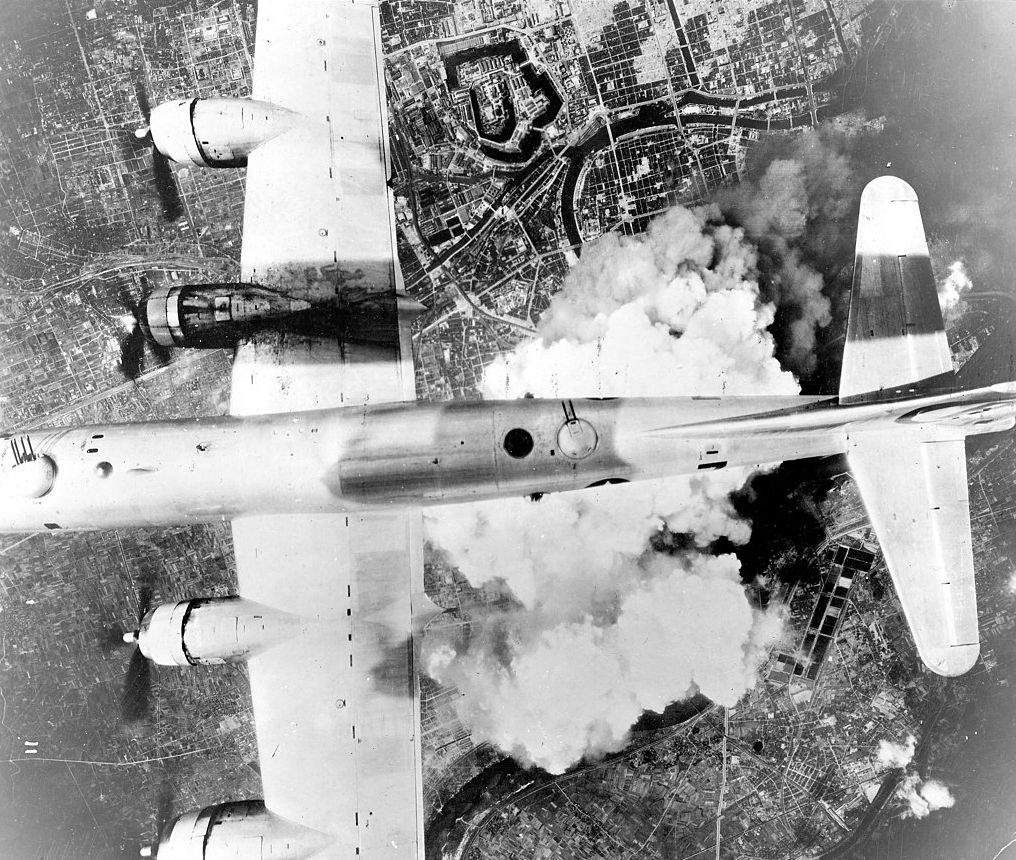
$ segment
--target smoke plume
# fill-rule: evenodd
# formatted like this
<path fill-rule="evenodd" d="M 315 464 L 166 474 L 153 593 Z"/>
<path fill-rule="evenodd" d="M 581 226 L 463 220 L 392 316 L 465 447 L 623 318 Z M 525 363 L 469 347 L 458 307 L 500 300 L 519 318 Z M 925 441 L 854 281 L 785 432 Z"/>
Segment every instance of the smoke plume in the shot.
<path fill-rule="evenodd" d="M 736 186 L 719 190 L 715 197 L 725 216 L 742 226 L 749 239 L 758 245 L 763 296 L 777 306 L 778 314 L 774 328 L 780 348 L 777 354 L 784 365 L 805 376 L 816 368 L 816 335 L 832 321 L 831 289 L 843 286 L 837 278 L 850 263 L 857 202 L 863 181 L 848 152 L 848 136 L 833 131 L 825 130 L 774 138 L 750 163 L 745 179 Z"/>
<path fill-rule="evenodd" d="M 939 283 L 938 288 L 939 301 L 945 324 L 950 325 L 959 319 L 967 311 L 968 306 L 963 297 L 973 286 L 963 261 L 957 260 L 950 264 L 947 277 Z"/>
<path fill-rule="evenodd" d="M 690 210 L 677 206 L 650 223 L 646 233 L 632 237 L 608 233 L 588 247 L 539 322 L 538 338 L 495 362 L 485 371 L 484 394 L 488 397 L 549 396 L 625 396 L 687 394 L 797 393 L 798 387 L 791 373 L 782 370 L 774 354 L 774 340 L 768 331 L 776 308 L 761 298 L 758 282 L 758 252 L 739 229 L 720 223 L 720 213 L 714 206 Z"/>
<path fill-rule="evenodd" d="M 904 817 L 924 818 L 934 810 L 952 807 L 955 803 L 955 799 L 946 785 L 935 779 L 922 780 L 918 773 L 908 773 L 901 782 L 897 790 L 897 796 L 907 802 L 909 808 L 904 813 Z M 877 751 L 877 761 L 884 766 L 905 769 L 911 765 L 916 749 L 916 737 L 909 735 L 903 744 L 887 740 L 880 740 Z"/>
<path fill-rule="evenodd" d="M 754 610 L 745 595 L 736 556 L 710 556 L 700 550 L 720 536 L 743 543 L 750 525 L 736 515 L 728 495 L 746 479 L 744 471 L 726 470 L 692 477 L 547 496 L 539 502 L 520 499 L 432 510 L 427 516 L 428 532 L 472 583 L 506 589 L 517 607 L 473 618 L 467 643 L 427 642 L 426 667 L 434 679 L 460 688 L 459 710 L 477 740 L 487 740 L 523 761 L 558 773 L 584 757 L 622 748 L 631 726 L 645 709 L 662 710 L 668 703 L 700 691 L 719 703 L 731 705 L 755 682 L 758 665 L 782 630 L 779 617 Z M 798 388 L 792 375 L 780 368 L 769 328 L 775 309 L 759 295 L 757 251 L 740 230 L 721 223 L 716 207 L 669 210 L 638 237 L 606 236 L 588 248 L 541 320 L 538 338 L 489 366 L 484 386 L 487 397 L 770 393 L 794 393 Z M 680 552 L 665 555 L 648 549 L 649 538 L 665 529 L 686 535 Z"/>
<path fill-rule="evenodd" d="M 623 595 L 614 590 L 610 600 L 592 599 L 589 614 L 569 622 L 553 609 L 489 619 L 465 653 L 457 655 L 446 646 L 438 646 L 429 656 L 429 672 L 466 693 L 461 713 L 471 725 L 474 737 L 485 738 L 525 763 L 533 763 L 552 773 L 561 772 L 584 756 L 619 749 L 626 743 L 628 731 L 644 710 L 662 711 L 671 701 L 700 692 L 722 705 L 732 706 L 754 682 L 757 667 L 779 629 L 778 618 L 754 611 L 745 599 L 735 556 L 687 555 L 681 558 L 655 559 L 640 570 L 645 579 Z"/>
<path fill-rule="evenodd" d="M 916 738 L 909 734 L 904 744 L 883 739 L 878 742 L 877 759 L 879 763 L 887 767 L 904 768 L 908 766 L 912 760 L 916 749 Z"/>
<path fill-rule="evenodd" d="M 904 779 L 898 791 L 898 795 L 909 803 L 909 810 L 904 813 L 904 817 L 925 818 L 933 811 L 954 806 L 956 800 L 947 786 L 935 779 L 922 780 L 918 774 L 911 774 Z"/>

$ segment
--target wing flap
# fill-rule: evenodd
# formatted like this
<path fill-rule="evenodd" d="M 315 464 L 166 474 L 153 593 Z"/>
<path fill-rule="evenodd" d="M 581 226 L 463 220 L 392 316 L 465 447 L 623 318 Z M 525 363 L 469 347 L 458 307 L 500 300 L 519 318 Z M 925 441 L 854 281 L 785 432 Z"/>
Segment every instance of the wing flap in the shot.
<path fill-rule="evenodd" d="M 963 674 L 973 666 L 980 651 L 968 495 L 965 444 L 963 440 L 929 441 L 921 439 L 917 431 L 910 433 L 896 428 L 884 431 L 861 432 L 849 440 L 848 458 L 922 660 L 936 673 L 951 676 Z"/>
<path fill-rule="evenodd" d="M 854 273 L 839 393 L 841 403 L 852 403 L 898 396 L 918 391 L 951 390 L 956 386 L 917 196 L 907 183 L 895 177 L 882 176 L 869 183 L 862 194 L 856 244 Z"/>

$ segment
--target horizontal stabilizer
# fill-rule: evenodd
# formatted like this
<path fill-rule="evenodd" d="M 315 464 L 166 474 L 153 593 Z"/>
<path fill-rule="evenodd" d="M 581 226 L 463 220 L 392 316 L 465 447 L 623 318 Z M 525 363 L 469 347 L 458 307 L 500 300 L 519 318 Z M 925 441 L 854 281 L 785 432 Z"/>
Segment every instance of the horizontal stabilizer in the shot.
<path fill-rule="evenodd" d="M 963 440 L 922 441 L 916 433 L 896 429 L 858 433 L 849 441 L 848 458 L 922 661 L 934 672 L 948 676 L 962 675 L 973 666 L 980 652 L 967 483 L 965 444 Z"/>
<path fill-rule="evenodd" d="M 846 344 L 844 350 L 839 395 L 840 403 L 855 403 L 919 393 L 954 390 L 955 380 L 916 192 L 905 181 L 891 176 L 880 177 L 869 183 L 862 194 L 858 227 Z"/>

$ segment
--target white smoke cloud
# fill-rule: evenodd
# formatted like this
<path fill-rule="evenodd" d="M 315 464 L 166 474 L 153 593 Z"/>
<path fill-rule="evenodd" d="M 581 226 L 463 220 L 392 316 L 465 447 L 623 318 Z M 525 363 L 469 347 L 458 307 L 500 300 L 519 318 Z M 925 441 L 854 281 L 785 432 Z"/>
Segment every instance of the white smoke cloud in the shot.
<path fill-rule="evenodd" d="M 720 536 L 746 541 L 750 526 L 737 516 L 727 496 L 745 481 L 744 471 L 728 470 L 684 478 L 546 496 L 539 502 L 511 500 L 429 510 L 426 517 L 429 534 L 472 583 L 507 588 L 523 608 L 474 618 L 467 644 L 430 642 L 424 662 L 433 678 L 460 688 L 459 710 L 477 740 L 487 740 L 519 758 L 558 773 L 585 756 L 621 748 L 631 726 L 645 708 L 657 709 L 699 690 L 719 703 L 732 704 L 755 682 L 758 664 L 782 630 L 779 617 L 753 611 L 742 586 L 735 556 L 712 557 L 691 549 L 677 556 L 654 554 L 646 543 L 664 527 L 691 536 L 690 545 L 704 546 Z M 776 361 L 769 327 L 775 310 L 760 298 L 755 250 L 740 230 L 716 223 L 719 210 L 674 208 L 637 237 L 606 236 L 587 248 L 541 320 L 538 338 L 490 365 L 483 388 L 487 397 L 732 394 L 797 393 L 797 382 Z"/>
<path fill-rule="evenodd" d="M 952 807 L 955 803 L 955 799 L 946 785 L 935 779 L 922 780 L 918 773 L 908 773 L 897 788 L 897 796 L 906 801 L 909 808 L 904 813 L 904 817 L 924 818 L 934 810 Z M 912 764 L 916 749 L 916 738 L 909 734 L 903 744 L 887 740 L 880 740 L 877 751 L 877 761 L 885 767 L 906 768 Z"/>
<path fill-rule="evenodd" d="M 793 375 L 781 369 L 774 355 L 774 342 L 767 329 L 774 317 L 774 307 L 760 299 L 757 278 L 757 254 L 740 229 L 708 223 L 720 215 L 715 208 L 686 209 L 677 206 L 651 223 L 646 233 L 634 237 L 606 234 L 588 248 L 539 323 L 539 337 L 492 363 L 485 373 L 483 392 L 486 397 L 549 396 L 641 396 L 645 395 L 795 393 L 799 390 Z"/>
<path fill-rule="evenodd" d="M 963 299 L 964 295 L 972 288 L 973 284 L 966 271 L 965 265 L 962 261 L 958 260 L 950 264 L 948 276 L 938 285 L 938 297 L 944 320 L 947 325 L 954 322 L 967 311 L 968 305 Z"/>
<path fill-rule="evenodd" d="M 437 509 L 425 513 L 429 536 L 452 557 L 475 586 L 502 579 L 525 609 L 554 612 L 554 618 L 575 616 L 570 607 L 579 607 L 579 615 L 596 602 L 597 596 L 625 593 L 643 577 L 634 563 L 642 556 L 651 537 L 666 526 L 671 532 L 692 534 L 702 547 L 724 535 L 739 543 L 750 537 L 750 525 L 736 516 L 728 494 L 742 485 L 747 475 L 744 469 L 695 476 L 595 488 L 579 493 L 552 493 L 536 503 L 527 499 L 505 499 Z"/>
<path fill-rule="evenodd" d="M 887 767 L 904 768 L 908 766 L 912 760 L 916 750 L 916 738 L 909 734 L 904 744 L 900 744 L 889 740 L 880 740 L 878 745 L 877 756 L 879 763 Z"/>
<path fill-rule="evenodd" d="M 661 711 L 672 701 L 699 691 L 720 704 L 732 706 L 753 683 L 759 664 L 781 631 L 777 618 L 752 609 L 745 598 L 735 556 L 692 555 L 681 558 L 656 559 L 640 571 L 647 579 L 622 596 L 614 611 L 598 610 L 607 620 L 588 615 L 580 620 L 546 626 L 527 612 L 498 617 L 496 624 L 479 635 L 510 643 L 511 658 L 507 666 L 497 647 L 472 647 L 460 656 L 441 646 L 428 657 L 428 671 L 441 682 L 454 684 L 466 693 L 460 713 L 470 723 L 475 737 L 485 738 L 522 760 L 558 774 L 587 754 L 618 750 L 626 743 L 630 727 L 645 709 Z"/>
<path fill-rule="evenodd" d="M 940 809 L 954 807 L 955 799 L 947 786 L 935 779 L 922 780 L 918 774 L 911 774 L 904 779 L 898 790 L 898 795 L 909 803 L 909 809 L 904 813 L 904 817 L 926 818 L 932 811 Z"/>

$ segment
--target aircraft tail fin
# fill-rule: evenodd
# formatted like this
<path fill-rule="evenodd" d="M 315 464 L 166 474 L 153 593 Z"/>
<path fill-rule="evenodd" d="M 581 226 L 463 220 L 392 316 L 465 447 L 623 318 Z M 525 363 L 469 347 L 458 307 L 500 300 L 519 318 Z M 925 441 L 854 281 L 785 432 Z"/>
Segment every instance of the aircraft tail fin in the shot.
<path fill-rule="evenodd" d="M 910 185 L 895 176 L 882 176 L 870 182 L 862 192 L 848 324 L 839 391 L 840 403 L 860 403 L 922 393 L 955 390 L 956 383 L 916 193 Z"/>

